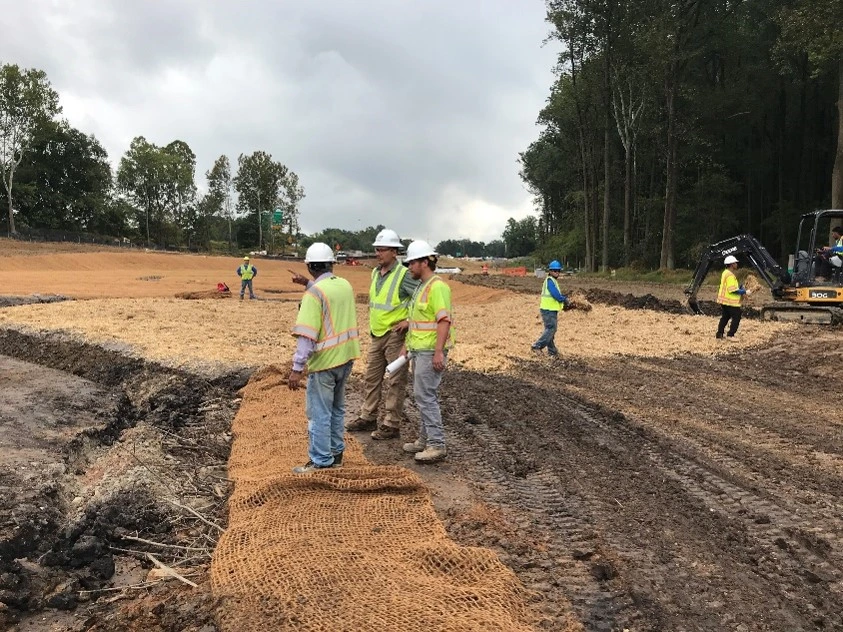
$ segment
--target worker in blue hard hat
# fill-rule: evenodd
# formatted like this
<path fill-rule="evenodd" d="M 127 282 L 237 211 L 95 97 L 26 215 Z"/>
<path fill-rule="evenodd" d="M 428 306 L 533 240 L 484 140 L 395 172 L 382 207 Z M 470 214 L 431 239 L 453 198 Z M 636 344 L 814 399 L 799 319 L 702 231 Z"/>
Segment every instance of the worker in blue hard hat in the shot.
<path fill-rule="evenodd" d="M 558 284 L 558 278 L 562 270 L 562 264 L 557 260 L 552 260 L 548 266 L 548 274 L 543 282 L 540 304 L 540 313 L 544 326 L 544 330 L 541 336 L 531 347 L 533 351 L 540 354 L 545 347 L 550 357 L 558 357 L 558 350 L 554 341 L 558 320 L 558 313 L 564 309 L 567 298 L 561 291 Z"/>

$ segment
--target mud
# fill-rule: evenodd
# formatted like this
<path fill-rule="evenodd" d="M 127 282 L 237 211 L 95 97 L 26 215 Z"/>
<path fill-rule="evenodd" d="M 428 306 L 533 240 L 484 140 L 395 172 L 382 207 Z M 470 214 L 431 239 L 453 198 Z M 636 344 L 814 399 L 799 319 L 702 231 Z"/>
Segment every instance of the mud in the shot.
<path fill-rule="evenodd" d="M 67 300 L 72 300 L 67 297 L 60 295 L 43 295 L 36 294 L 29 296 L 0 296 L 0 308 L 10 307 L 22 305 L 50 303 L 61 302 Z"/>
<path fill-rule="evenodd" d="M 544 629 L 554 630 L 570 608 L 587 630 L 843 630 L 843 434 L 839 417 L 832 412 L 837 389 L 829 381 L 840 353 L 836 331 L 808 326 L 767 346 L 717 358 L 692 356 L 676 359 L 623 358 L 584 362 L 524 361 L 511 376 L 448 370 L 440 393 L 449 439 L 449 459 L 441 466 L 418 466 L 399 452 L 398 442 L 375 442 L 363 437 L 369 456 L 382 462 L 400 462 L 422 473 L 432 487 L 441 516 L 458 542 L 492 547 L 537 596 L 533 605 Z M 402 435 L 414 439 L 418 413 L 408 401 Z"/>
<path fill-rule="evenodd" d="M 167 368 L 58 335 L 30 335 L 5 329 L 0 332 L 0 583 L 0 629 L 105 630 L 215 630 L 205 570 L 217 531 L 173 503 L 196 508 L 206 519 L 224 526 L 227 489 L 225 469 L 230 443 L 229 425 L 237 406 L 236 391 L 249 379 L 246 372 L 195 375 Z M 185 569 L 201 581 L 199 589 L 145 580 L 152 565 L 147 552 L 169 565 Z"/>

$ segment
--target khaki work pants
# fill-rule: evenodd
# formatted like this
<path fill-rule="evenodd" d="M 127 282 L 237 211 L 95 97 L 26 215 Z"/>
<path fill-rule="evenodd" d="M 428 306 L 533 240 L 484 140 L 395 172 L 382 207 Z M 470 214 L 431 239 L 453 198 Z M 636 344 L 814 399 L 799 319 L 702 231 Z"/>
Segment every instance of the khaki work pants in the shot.
<path fill-rule="evenodd" d="M 385 412 L 384 425 L 400 428 L 403 411 L 409 363 L 385 378 L 384 373 L 388 364 L 397 358 L 403 346 L 406 332 L 397 333 L 390 331 L 380 337 L 372 336 L 367 356 L 367 366 L 365 376 L 365 398 L 359 417 L 368 420 L 377 420 L 382 389 L 385 389 Z"/>

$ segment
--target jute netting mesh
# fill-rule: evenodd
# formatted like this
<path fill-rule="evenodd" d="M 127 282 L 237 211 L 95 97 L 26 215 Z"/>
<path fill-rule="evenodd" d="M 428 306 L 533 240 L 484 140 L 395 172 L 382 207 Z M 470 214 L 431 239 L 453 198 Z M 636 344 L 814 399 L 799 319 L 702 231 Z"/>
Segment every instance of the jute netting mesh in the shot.
<path fill-rule="evenodd" d="M 410 630 L 475 631 L 531 631 L 524 590 L 514 575 L 490 550 L 458 546 L 450 541 L 433 508 L 427 488 L 415 474 L 398 466 L 370 466 L 356 441 L 347 441 L 343 467 L 306 475 L 293 475 L 290 468 L 306 460 L 307 436 L 303 392 L 292 393 L 285 387 L 286 372 L 268 368 L 255 375 L 243 392 L 242 406 L 233 424 L 234 439 L 228 474 L 236 483 L 230 502 L 229 527 L 218 542 L 212 564 L 212 586 L 219 600 L 218 619 L 222 630 L 234 632 L 272 630 L 405 632 Z"/>

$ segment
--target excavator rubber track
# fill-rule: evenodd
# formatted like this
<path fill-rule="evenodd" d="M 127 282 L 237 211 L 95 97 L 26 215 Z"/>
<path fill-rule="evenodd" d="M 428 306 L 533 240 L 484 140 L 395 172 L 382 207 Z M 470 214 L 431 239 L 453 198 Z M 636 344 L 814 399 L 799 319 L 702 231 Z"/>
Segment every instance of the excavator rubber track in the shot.
<path fill-rule="evenodd" d="M 789 322 L 797 322 L 805 324 L 836 325 L 843 325 L 843 308 L 832 306 L 822 306 L 776 302 L 765 306 L 761 310 L 761 318 L 766 321 Z"/>

